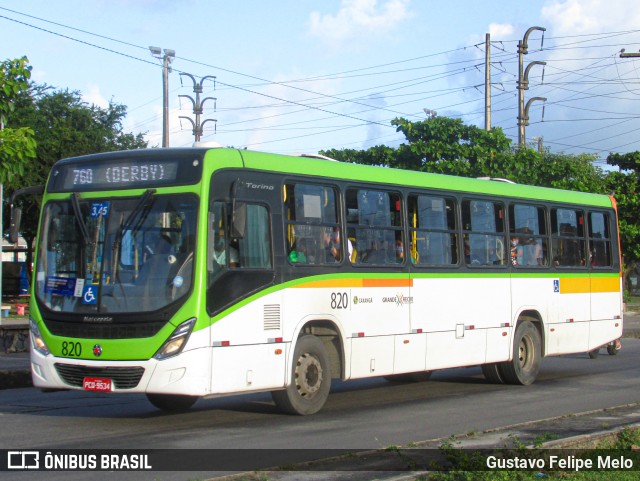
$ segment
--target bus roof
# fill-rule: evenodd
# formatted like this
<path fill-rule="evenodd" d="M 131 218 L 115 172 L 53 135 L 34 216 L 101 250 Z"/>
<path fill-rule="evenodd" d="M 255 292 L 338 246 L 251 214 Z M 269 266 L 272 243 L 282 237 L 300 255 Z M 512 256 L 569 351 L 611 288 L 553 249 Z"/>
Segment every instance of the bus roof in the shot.
<path fill-rule="evenodd" d="M 572 191 L 490 180 L 470 178 L 397 169 L 339 162 L 332 162 L 321 159 L 306 157 L 297 157 L 248 151 L 239 151 L 246 167 L 254 169 L 356 181 L 369 181 L 407 187 L 431 188 L 454 192 L 465 192 L 535 200 L 579 204 L 612 208 L 612 199 L 606 195 Z M 214 151 L 214 155 L 223 155 L 223 151 Z"/>

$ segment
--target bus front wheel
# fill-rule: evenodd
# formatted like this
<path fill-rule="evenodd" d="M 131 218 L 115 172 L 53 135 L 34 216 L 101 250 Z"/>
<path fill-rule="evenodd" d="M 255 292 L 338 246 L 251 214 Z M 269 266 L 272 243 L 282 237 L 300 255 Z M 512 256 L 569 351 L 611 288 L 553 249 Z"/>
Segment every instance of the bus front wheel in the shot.
<path fill-rule="evenodd" d="M 525 320 L 517 326 L 514 337 L 513 352 L 513 359 L 499 365 L 501 375 L 505 382 L 512 384 L 528 385 L 534 382 L 540 369 L 541 361 L 541 339 L 540 334 L 535 326 L 532 322 Z"/>
<path fill-rule="evenodd" d="M 148 393 L 147 398 L 155 407 L 164 411 L 173 412 L 180 412 L 185 411 L 192 407 L 195 402 L 199 399 L 197 396 L 177 395 L 161 394 L 154 394 Z"/>
<path fill-rule="evenodd" d="M 324 405 L 329 395 L 331 380 L 331 374 L 328 355 L 321 341 L 313 335 L 306 335 L 299 338 L 294 351 L 290 385 L 286 389 L 271 392 L 272 397 L 279 409 L 286 413 L 302 415 L 309 415 L 318 412 Z"/>

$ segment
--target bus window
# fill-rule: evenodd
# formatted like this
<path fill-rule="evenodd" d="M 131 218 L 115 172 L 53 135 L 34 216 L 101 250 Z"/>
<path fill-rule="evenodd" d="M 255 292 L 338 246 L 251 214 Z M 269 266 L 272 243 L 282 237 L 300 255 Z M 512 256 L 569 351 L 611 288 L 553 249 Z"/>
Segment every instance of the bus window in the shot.
<path fill-rule="evenodd" d="M 209 215 L 209 222 L 208 269 L 210 276 L 214 276 L 223 269 L 234 268 L 268 269 L 272 267 L 271 240 L 268 211 L 265 206 L 253 204 L 246 204 L 246 229 L 242 238 L 235 238 L 231 236 L 229 229 L 229 212 L 231 206 L 220 202 L 214 202 Z"/>
<path fill-rule="evenodd" d="M 247 225 L 245 234 L 243 238 L 236 240 L 232 240 L 230 247 L 234 247 L 236 241 L 239 252 L 239 265 L 241 268 L 262 269 L 268 269 L 272 268 L 271 241 L 268 210 L 265 206 L 253 204 L 247 204 Z"/>
<path fill-rule="evenodd" d="M 512 265 L 519 267 L 534 267 L 547 265 L 547 260 L 546 258 L 548 249 L 546 233 L 545 212 L 544 208 L 536 206 L 519 204 L 512 204 L 509 208 L 509 222 L 511 261 Z"/>
<path fill-rule="evenodd" d="M 464 234 L 463 239 L 465 247 L 465 263 L 472 266 L 506 266 L 504 239 L 504 210 L 501 203 L 489 201 L 471 200 L 465 200 L 462 204 L 462 214 Z"/>
<path fill-rule="evenodd" d="M 586 266 L 585 251 L 584 226 L 584 216 L 582 211 L 571 209 L 558 208 L 551 211 L 552 243 L 552 261 L 554 266 L 569 267 Z"/>
<path fill-rule="evenodd" d="M 400 259 L 396 252 L 398 247 L 404 245 L 402 226 L 401 203 L 399 194 L 382 191 L 348 189 L 346 195 L 346 204 L 348 220 L 348 237 L 353 246 L 352 261 L 356 264 L 376 265 L 395 264 L 399 261 L 404 263 L 404 256 Z"/>
<path fill-rule="evenodd" d="M 458 260 L 457 251 L 457 240 L 455 216 L 455 200 L 433 196 L 419 195 L 409 197 L 409 212 L 410 244 L 409 248 L 412 263 L 419 265 L 430 265 L 440 266 L 457 264 Z"/>
<path fill-rule="evenodd" d="M 315 265 L 334 264 L 342 261 L 344 252 L 340 226 L 338 222 L 336 192 L 332 187 L 320 185 L 297 183 L 295 184 L 286 184 L 284 188 L 284 196 L 285 216 L 287 220 L 287 254 L 290 262 L 296 264 L 310 264 Z"/>
<path fill-rule="evenodd" d="M 589 212 L 589 257 L 590 265 L 594 267 L 610 267 L 612 264 L 611 245 L 611 241 L 609 225 L 609 215 L 605 213 L 595 212 Z"/>

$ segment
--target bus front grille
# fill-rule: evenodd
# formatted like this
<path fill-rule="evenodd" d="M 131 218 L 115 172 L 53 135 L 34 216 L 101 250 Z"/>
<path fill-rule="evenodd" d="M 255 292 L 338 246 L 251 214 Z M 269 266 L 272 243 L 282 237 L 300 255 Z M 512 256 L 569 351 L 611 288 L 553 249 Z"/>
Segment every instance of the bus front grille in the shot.
<path fill-rule="evenodd" d="M 59 363 L 55 363 L 56 370 L 65 383 L 77 387 L 83 387 L 83 382 L 85 377 L 101 378 L 107 378 L 112 380 L 116 389 L 132 389 L 137 386 L 145 371 L 144 367 L 94 367 L 79 365 L 70 365 Z"/>

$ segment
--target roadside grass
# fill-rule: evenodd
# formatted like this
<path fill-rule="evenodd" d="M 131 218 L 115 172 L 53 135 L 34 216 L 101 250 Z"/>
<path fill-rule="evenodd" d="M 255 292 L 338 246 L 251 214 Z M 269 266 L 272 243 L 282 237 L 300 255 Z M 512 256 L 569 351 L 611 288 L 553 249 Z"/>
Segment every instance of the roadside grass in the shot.
<path fill-rule="evenodd" d="M 591 449 L 575 451 L 576 457 L 594 459 L 593 466 L 597 466 L 596 460 L 598 456 L 618 459 L 622 457 L 632 460 L 633 467 L 625 469 L 605 470 L 561 470 L 553 469 L 527 470 L 487 469 L 487 453 L 460 450 L 450 442 L 443 443 L 440 449 L 448 461 L 454 466 L 456 470 L 433 472 L 415 477 L 415 481 L 529 481 L 552 480 L 575 481 L 607 481 L 613 479 L 621 481 L 637 481 L 640 477 L 640 429 L 630 429 L 626 428 L 616 434 L 602 440 Z M 516 446 L 513 450 L 518 457 L 534 459 L 544 455 L 544 451 L 524 449 L 523 445 L 516 440 Z M 540 448 L 543 442 L 553 438 L 553 434 L 546 434 L 534 442 L 534 448 Z"/>

